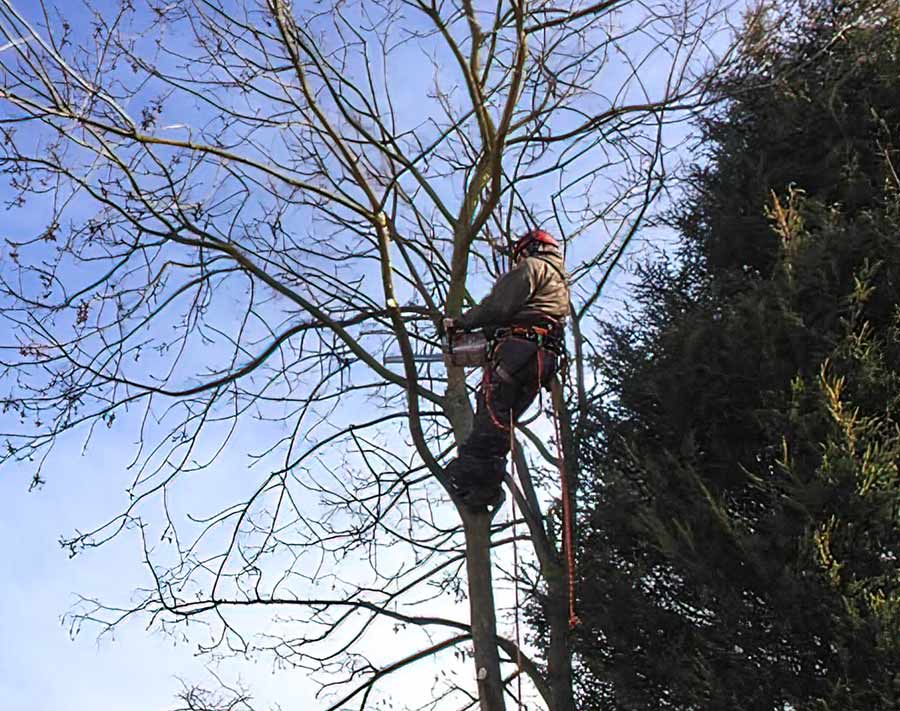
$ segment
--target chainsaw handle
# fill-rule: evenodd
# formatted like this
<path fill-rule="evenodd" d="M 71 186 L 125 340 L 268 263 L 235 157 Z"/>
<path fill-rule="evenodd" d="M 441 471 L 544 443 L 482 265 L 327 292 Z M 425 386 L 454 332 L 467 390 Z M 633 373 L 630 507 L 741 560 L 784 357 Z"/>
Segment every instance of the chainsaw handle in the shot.
<path fill-rule="evenodd" d="M 458 319 L 447 317 L 445 317 L 442 322 L 442 329 L 445 337 L 456 333 L 482 333 L 486 330 L 482 326 L 472 327 L 466 327 L 461 325 Z"/>

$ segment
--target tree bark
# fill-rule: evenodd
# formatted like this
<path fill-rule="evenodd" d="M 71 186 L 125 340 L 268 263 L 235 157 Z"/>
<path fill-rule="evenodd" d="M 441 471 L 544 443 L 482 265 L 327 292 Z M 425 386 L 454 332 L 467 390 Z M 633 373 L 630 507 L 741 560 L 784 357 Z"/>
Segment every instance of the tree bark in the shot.
<path fill-rule="evenodd" d="M 551 711 L 575 711 L 574 695 L 572 681 L 572 671 L 568 603 L 568 591 L 564 568 L 560 566 L 559 573 L 548 579 L 548 594 L 545 610 L 549 627 L 549 641 L 547 675 L 551 693 Z"/>
<path fill-rule="evenodd" d="M 500 671 L 500 662 L 496 636 L 496 620 L 492 581 L 492 574 L 490 554 L 490 530 L 492 514 L 462 511 L 466 540 L 466 560 L 468 579 L 471 629 L 473 642 L 476 674 L 481 711 L 504 711 L 503 684 Z"/>
<path fill-rule="evenodd" d="M 575 711 L 572 671 L 570 597 L 575 591 L 569 589 L 569 576 L 576 573 L 568 569 L 565 535 L 560 535 L 560 556 L 558 568 L 546 576 L 548 587 L 548 596 L 546 608 L 550 634 L 548 660 L 548 674 L 552 697 L 552 711 Z M 567 407 L 560 376 L 556 375 L 552 393 L 554 410 L 558 418 L 559 452 L 563 469 L 560 474 L 568 479 L 569 506 L 572 513 L 572 536 L 573 548 L 578 549 L 574 544 L 577 531 L 575 526 L 576 494 L 580 471 L 577 459 L 577 447 L 573 430 L 571 414 Z"/>

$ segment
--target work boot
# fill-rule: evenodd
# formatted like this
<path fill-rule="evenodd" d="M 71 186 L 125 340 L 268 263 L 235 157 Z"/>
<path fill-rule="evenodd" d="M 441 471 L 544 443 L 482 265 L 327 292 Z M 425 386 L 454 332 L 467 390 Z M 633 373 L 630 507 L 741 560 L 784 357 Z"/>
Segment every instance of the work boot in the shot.
<path fill-rule="evenodd" d="M 493 511 L 503 504 L 505 497 L 502 487 L 497 486 L 492 488 L 476 488 L 456 492 L 462 503 L 468 508 L 475 510 L 487 509 Z"/>
<path fill-rule="evenodd" d="M 450 480 L 450 484 L 456 496 L 469 508 L 494 508 L 503 502 L 502 484 L 505 473 L 505 457 L 493 457 L 486 460 L 463 455 L 453 461 L 444 469 Z"/>

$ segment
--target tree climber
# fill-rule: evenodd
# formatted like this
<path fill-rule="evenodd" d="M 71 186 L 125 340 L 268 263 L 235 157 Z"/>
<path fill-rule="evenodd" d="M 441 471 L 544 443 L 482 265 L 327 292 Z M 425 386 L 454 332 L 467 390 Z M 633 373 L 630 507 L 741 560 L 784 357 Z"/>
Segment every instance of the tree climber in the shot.
<path fill-rule="evenodd" d="M 458 447 L 458 456 L 447 465 L 445 471 L 455 492 L 464 503 L 470 507 L 495 506 L 501 499 L 501 484 L 506 471 L 506 457 L 510 447 L 510 424 L 529 408 L 542 386 L 548 384 L 557 371 L 564 353 L 564 323 L 569 310 L 568 278 L 559 244 L 550 234 L 541 230 L 530 230 L 515 243 L 512 252 L 513 267 L 496 282 L 488 296 L 457 319 L 447 322 L 448 329 L 484 330 L 488 338 L 488 353 L 471 433 Z"/>

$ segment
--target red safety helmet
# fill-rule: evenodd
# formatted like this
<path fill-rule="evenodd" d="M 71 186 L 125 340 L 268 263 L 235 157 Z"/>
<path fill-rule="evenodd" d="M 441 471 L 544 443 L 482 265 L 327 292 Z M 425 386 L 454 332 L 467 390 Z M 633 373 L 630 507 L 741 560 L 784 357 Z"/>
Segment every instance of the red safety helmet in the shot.
<path fill-rule="evenodd" d="M 527 250 L 532 253 L 543 245 L 547 246 L 558 252 L 560 249 L 560 245 L 548 232 L 538 229 L 534 229 L 528 231 L 520 237 L 514 245 L 512 251 L 512 257 L 513 261 L 518 260 L 522 253 Z"/>

